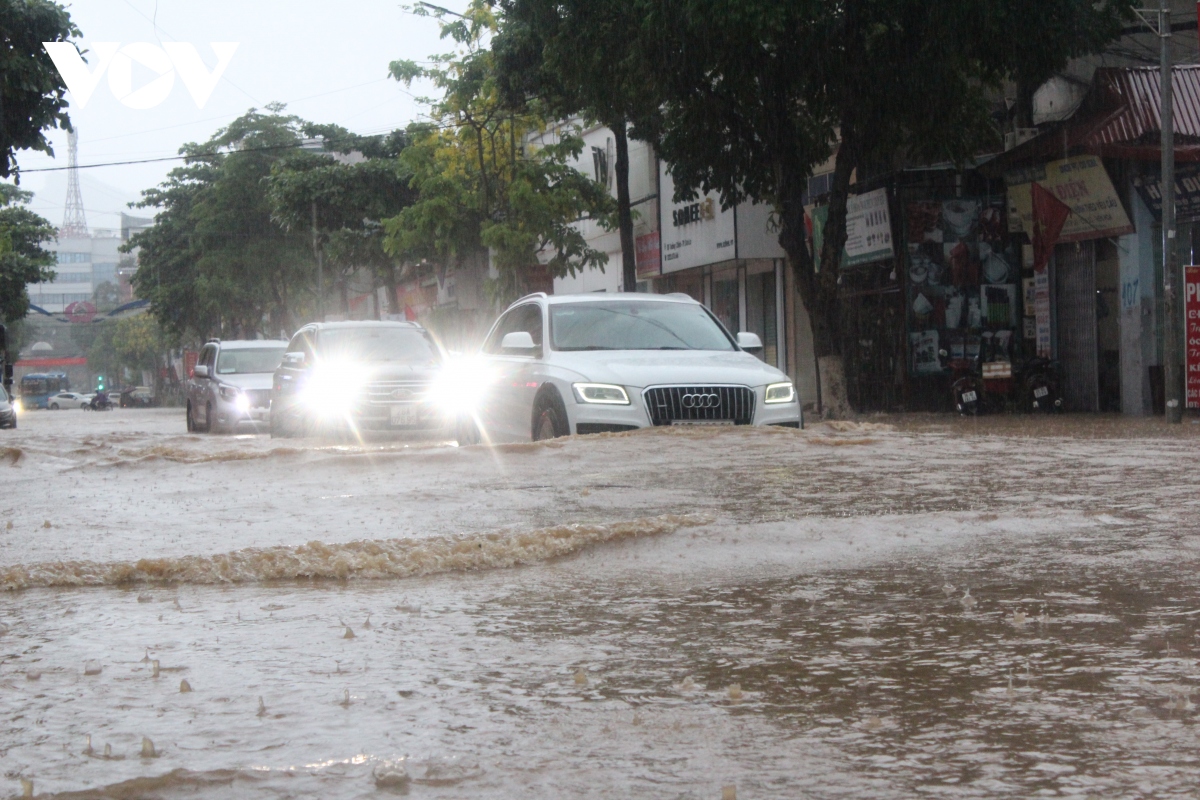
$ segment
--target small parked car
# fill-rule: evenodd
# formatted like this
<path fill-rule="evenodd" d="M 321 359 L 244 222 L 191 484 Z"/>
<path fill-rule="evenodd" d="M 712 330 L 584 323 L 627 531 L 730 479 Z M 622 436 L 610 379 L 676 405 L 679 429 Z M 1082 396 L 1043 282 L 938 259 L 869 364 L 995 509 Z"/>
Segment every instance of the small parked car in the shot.
<path fill-rule="evenodd" d="M 119 397 L 119 405 L 122 408 L 137 407 L 149 407 L 155 405 L 156 401 L 152 389 L 142 386 L 126 387 L 121 391 Z"/>
<path fill-rule="evenodd" d="M 446 431 L 447 419 L 430 391 L 446 357 L 440 346 L 422 326 L 413 322 L 352 321 L 308 324 L 293 336 L 273 379 L 270 424 L 273 438 L 327 434 L 359 434 L 366 430 L 420 432 Z"/>
<path fill-rule="evenodd" d="M 516 301 L 494 324 L 477 357 L 452 381 L 473 424 L 459 440 L 520 441 L 666 425 L 772 425 L 801 428 L 802 412 L 795 387 L 786 374 L 752 354 L 762 349 L 761 339 L 754 332 L 730 333 L 706 307 L 687 295 L 620 294 L 548 295 L 539 292 Z"/>
<path fill-rule="evenodd" d="M 186 387 L 186 425 L 189 432 L 234 432 L 241 428 L 256 428 L 270 419 L 272 377 L 288 345 L 284 340 L 240 340 L 222 341 L 214 339 L 205 344 Z"/>
<path fill-rule="evenodd" d="M 15 429 L 17 426 L 17 401 L 8 393 L 6 388 L 0 385 L 0 428 L 6 428 Z"/>
<path fill-rule="evenodd" d="M 47 405 L 50 410 L 58 410 L 66 408 L 77 408 L 81 409 L 88 404 L 89 398 L 78 393 L 70 392 L 61 392 L 48 398 Z"/>

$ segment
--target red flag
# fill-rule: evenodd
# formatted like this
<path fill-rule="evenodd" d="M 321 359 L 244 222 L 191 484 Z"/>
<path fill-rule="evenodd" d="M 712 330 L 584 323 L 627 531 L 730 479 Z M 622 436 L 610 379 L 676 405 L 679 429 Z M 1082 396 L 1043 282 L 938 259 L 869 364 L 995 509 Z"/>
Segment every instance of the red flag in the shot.
<path fill-rule="evenodd" d="M 1052 254 L 1055 245 L 1068 217 L 1072 213 L 1070 207 L 1063 203 L 1049 191 L 1034 181 L 1031 186 L 1033 226 L 1032 242 L 1034 250 L 1034 272 L 1044 271 Z"/>

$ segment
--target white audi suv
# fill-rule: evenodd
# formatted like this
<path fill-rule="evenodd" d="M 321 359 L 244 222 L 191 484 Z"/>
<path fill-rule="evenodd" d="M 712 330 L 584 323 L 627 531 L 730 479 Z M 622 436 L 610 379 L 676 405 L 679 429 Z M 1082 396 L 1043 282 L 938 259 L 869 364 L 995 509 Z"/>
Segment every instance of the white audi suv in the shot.
<path fill-rule="evenodd" d="M 435 390 L 442 404 L 451 406 L 460 420 L 459 442 L 483 440 L 492 442 L 523 441 L 669 425 L 776 425 L 801 428 L 802 414 L 796 389 L 786 374 L 748 352 L 763 347 L 754 333 L 731 335 L 708 309 L 687 295 L 615 294 L 555 295 L 534 294 L 513 303 L 492 327 L 478 355 L 449 363 Z"/>

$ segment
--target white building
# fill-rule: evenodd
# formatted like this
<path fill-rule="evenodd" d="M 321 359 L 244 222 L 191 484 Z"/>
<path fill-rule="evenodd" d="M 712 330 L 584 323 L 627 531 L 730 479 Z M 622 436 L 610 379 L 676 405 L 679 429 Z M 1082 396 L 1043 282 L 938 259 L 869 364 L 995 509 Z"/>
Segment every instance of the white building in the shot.
<path fill-rule="evenodd" d="M 96 287 L 105 282 L 117 284 L 117 272 L 120 255 L 118 249 L 122 242 L 118 231 L 109 229 L 93 229 L 89 237 L 64 236 L 44 245 L 45 249 L 53 252 L 57 255 L 56 276 L 53 282 L 28 285 L 28 291 L 31 304 L 51 313 L 61 313 L 73 302 L 92 301 Z"/>

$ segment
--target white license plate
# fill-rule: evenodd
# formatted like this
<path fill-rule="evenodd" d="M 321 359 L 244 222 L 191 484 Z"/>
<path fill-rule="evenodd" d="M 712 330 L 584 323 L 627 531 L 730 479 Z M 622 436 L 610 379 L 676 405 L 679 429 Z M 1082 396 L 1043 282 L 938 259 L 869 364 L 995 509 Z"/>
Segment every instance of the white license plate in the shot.
<path fill-rule="evenodd" d="M 962 393 L 962 402 L 967 403 L 975 402 L 978 397 L 976 391 L 970 391 Z"/>
<path fill-rule="evenodd" d="M 733 420 L 672 420 L 672 426 L 730 426 L 734 425 Z"/>
<path fill-rule="evenodd" d="M 394 427 L 409 427 L 416 426 L 419 421 L 417 408 L 410 405 L 393 405 L 390 409 L 390 425 Z"/>
<path fill-rule="evenodd" d="M 1049 394 L 1049 389 L 1046 387 L 1037 387 L 1033 393 L 1034 397 L 1039 399 L 1045 397 Z"/>

